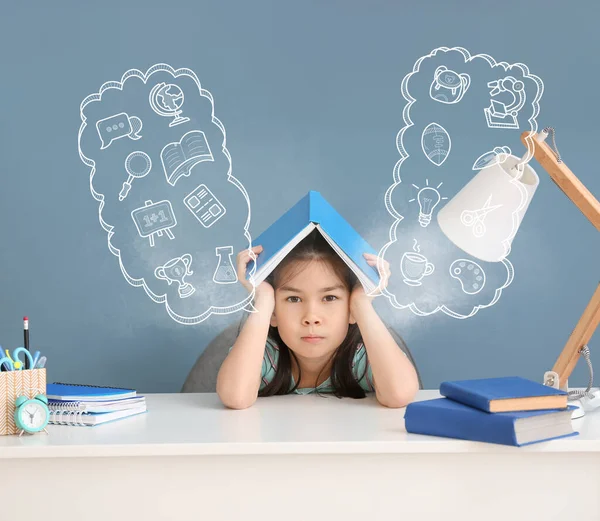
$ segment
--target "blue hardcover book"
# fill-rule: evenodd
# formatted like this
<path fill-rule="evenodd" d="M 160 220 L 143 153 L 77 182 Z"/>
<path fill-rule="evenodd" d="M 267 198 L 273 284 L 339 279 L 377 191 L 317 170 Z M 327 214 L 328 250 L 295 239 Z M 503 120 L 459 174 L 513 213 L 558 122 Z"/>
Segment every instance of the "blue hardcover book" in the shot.
<path fill-rule="evenodd" d="M 550 387 L 528 379 L 516 376 L 441 382 L 440 394 L 455 401 L 489 412 L 501 412 L 558 409 L 567 407 L 568 392 Z"/>
<path fill-rule="evenodd" d="M 248 278 L 254 268 L 255 286 L 261 283 L 294 247 L 312 231 L 317 229 L 357 276 L 368 294 L 379 285 L 380 278 L 376 268 L 368 265 L 362 253 L 378 254 L 327 201 L 317 191 L 311 191 L 280 217 L 253 241 L 254 245 L 262 245 L 263 251 L 257 256 L 256 265 L 252 260 L 248 265 Z"/>
<path fill-rule="evenodd" d="M 439 398 L 430 400 L 414 402 L 407 406 L 405 414 L 405 427 L 407 432 L 435 436 L 515 446 L 522 446 L 540 442 L 580 434 L 573 430 L 571 419 L 573 406 L 557 410 L 496 413 L 489 413 L 446 398 Z"/>

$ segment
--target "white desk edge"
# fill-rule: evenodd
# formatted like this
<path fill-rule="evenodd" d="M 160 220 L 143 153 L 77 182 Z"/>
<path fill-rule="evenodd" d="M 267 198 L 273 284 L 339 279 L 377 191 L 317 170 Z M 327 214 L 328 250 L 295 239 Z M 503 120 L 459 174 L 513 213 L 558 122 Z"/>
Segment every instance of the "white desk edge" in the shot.
<path fill-rule="evenodd" d="M 515 447 L 406 433 L 404 426 L 404 409 L 388 409 L 377 404 L 374 397 L 358 400 L 289 395 L 259 399 L 253 407 L 242 411 L 229 410 L 223 407 L 215 394 L 147 394 L 148 413 L 95 427 L 48 426 L 49 435 L 0 436 L 0 459 L 183 456 L 346 454 L 406 454 L 542 452 L 553 453 L 600 452 L 600 409 L 572 422 L 579 435 L 520 447 Z M 439 397 L 438 391 L 419 391 L 418 400 Z M 312 420 L 318 428 L 306 427 Z M 349 422 L 353 422 L 356 428 L 348 429 Z"/>

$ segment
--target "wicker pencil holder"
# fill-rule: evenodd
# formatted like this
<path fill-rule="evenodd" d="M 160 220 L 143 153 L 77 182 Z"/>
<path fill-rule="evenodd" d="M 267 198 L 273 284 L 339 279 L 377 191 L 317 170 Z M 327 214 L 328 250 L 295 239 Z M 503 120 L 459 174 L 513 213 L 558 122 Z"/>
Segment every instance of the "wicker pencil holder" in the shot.
<path fill-rule="evenodd" d="M 25 370 L 19 370 L 0 372 L 0 435 L 8 435 L 19 434 L 14 421 L 15 403 L 16 399 L 20 396 L 25 396 L 29 398 L 33 398 L 39 394 L 46 394 L 46 368 L 41 369 Z"/>

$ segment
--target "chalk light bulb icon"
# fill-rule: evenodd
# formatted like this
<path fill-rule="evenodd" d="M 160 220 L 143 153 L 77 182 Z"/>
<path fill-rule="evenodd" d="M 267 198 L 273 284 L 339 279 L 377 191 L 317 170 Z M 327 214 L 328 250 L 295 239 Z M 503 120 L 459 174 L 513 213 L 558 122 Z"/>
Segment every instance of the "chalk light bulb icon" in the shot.
<path fill-rule="evenodd" d="M 434 188 L 427 186 L 419 190 L 417 197 L 417 199 L 420 209 L 418 220 L 422 227 L 426 227 L 431 221 L 433 211 L 440 201 L 441 198 L 439 192 Z"/>

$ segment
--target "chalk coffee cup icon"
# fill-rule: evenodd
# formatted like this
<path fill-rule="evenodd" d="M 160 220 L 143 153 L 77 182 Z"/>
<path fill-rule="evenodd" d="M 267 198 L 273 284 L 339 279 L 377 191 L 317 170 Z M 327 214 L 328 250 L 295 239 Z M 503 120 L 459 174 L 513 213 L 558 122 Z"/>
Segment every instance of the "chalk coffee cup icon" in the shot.
<path fill-rule="evenodd" d="M 181 298 L 189 297 L 195 292 L 195 288 L 190 284 L 183 281 L 185 277 L 192 274 L 193 272 L 189 270 L 192 260 L 191 254 L 185 254 L 180 257 L 172 259 L 162 266 L 155 269 L 155 276 L 159 279 L 166 280 L 169 285 L 173 282 L 177 282 L 179 286 L 178 291 Z"/>
<path fill-rule="evenodd" d="M 411 286 L 417 286 L 421 285 L 421 279 L 426 276 L 430 275 L 434 270 L 434 265 L 428 262 L 426 257 L 421 254 L 413 252 L 405 252 L 401 260 L 400 266 L 402 275 L 403 275 L 405 283 Z"/>

